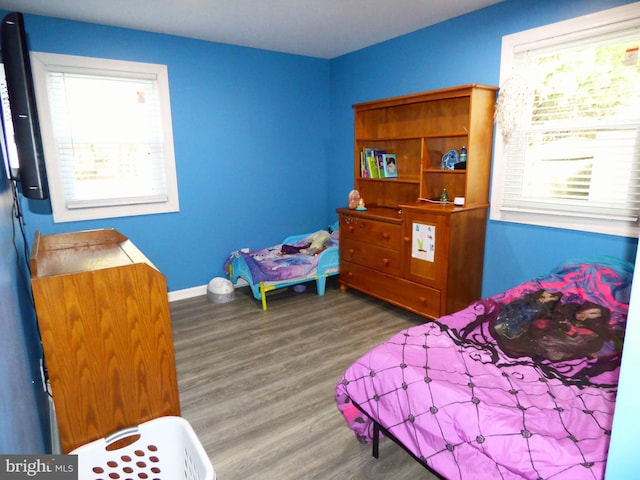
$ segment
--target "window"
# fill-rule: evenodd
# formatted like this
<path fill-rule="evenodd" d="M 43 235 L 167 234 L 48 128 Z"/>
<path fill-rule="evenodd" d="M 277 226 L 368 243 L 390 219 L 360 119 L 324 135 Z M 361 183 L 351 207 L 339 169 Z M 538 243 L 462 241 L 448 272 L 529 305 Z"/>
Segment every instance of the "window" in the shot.
<path fill-rule="evenodd" d="M 3 134 L 0 134 L 0 149 L 5 157 L 5 169 L 7 174 L 7 178 L 15 178 L 18 174 L 19 162 L 16 145 L 14 139 L 14 133 L 7 86 L 4 65 L 0 65 L 0 96 Z"/>
<path fill-rule="evenodd" d="M 618 235 L 637 237 L 640 212 L 640 73 L 637 50 L 640 45 L 640 3 L 630 5 L 503 37 L 501 67 L 501 85 L 496 112 L 497 132 L 493 171 L 491 219 Z"/>
<path fill-rule="evenodd" d="M 60 222 L 179 211 L 169 97 L 167 66 L 33 52 L 31 59 L 54 221 Z"/>

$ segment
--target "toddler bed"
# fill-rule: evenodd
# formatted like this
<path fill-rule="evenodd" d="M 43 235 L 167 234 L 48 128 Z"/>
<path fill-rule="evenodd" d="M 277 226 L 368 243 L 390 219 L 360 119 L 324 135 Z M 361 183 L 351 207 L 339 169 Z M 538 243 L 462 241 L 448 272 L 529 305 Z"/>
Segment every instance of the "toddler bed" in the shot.
<path fill-rule="evenodd" d="M 600 259 L 596 262 L 569 262 L 546 276 L 477 302 L 458 312 L 402 331 L 365 354 L 346 370 L 335 391 L 337 406 L 360 442 L 373 442 L 374 457 L 378 456 L 378 439 L 381 434 L 389 436 L 433 472 L 447 479 L 603 479 L 612 422 L 633 267 L 625 262 Z"/>
<path fill-rule="evenodd" d="M 247 282 L 255 299 L 261 301 L 263 311 L 267 309 L 266 297 L 267 292 L 315 280 L 317 288 L 317 295 L 324 296 L 327 277 L 339 274 L 339 246 L 338 223 L 336 222 L 326 230 L 289 236 L 280 244 L 254 251 L 247 252 L 237 251 L 232 253 L 225 263 L 225 271 L 234 285 L 241 277 Z"/>

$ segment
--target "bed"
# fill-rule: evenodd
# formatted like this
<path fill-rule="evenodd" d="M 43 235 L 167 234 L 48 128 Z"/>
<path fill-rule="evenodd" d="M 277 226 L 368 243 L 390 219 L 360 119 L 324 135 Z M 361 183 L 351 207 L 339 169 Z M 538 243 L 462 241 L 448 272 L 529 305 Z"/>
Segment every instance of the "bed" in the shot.
<path fill-rule="evenodd" d="M 336 404 L 359 441 L 373 444 L 373 453 L 377 458 L 379 438 L 386 435 L 401 445 L 417 460 L 434 473 L 447 479 L 603 479 L 611 429 L 633 268 L 630 264 L 612 258 L 586 262 L 568 262 L 547 275 L 479 301 L 456 313 L 406 329 L 364 354 L 347 369 L 335 389 Z"/>
<path fill-rule="evenodd" d="M 316 281 L 317 295 L 324 296 L 327 277 L 339 274 L 339 246 L 338 223 L 336 222 L 325 230 L 288 236 L 279 244 L 253 251 L 237 251 L 232 253 L 225 263 L 224 268 L 234 286 L 241 277 L 247 282 L 255 299 L 261 302 L 262 310 L 267 310 L 267 292 L 312 281 Z"/>

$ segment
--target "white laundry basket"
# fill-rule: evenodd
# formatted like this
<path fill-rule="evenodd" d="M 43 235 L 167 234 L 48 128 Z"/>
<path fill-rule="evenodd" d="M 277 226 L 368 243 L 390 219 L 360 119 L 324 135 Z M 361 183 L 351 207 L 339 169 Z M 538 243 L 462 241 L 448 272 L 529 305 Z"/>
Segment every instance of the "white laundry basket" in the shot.
<path fill-rule="evenodd" d="M 235 299 L 235 292 L 233 284 L 230 280 L 220 277 L 216 277 L 209 282 L 207 290 L 207 295 L 208 299 L 216 303 L 225 303 Z"/>
<path fill-rule="evenodd" d="M 212 465 L 205 451 L 190 424 L 182 417 L 167 416 L 157 418 L 134 427 L 121 430 L 109 436 L 77 448 L 69 453 L 78 455 L 78 478 L 84 480 L 99 480 L 141 478 L 152 480 L 215 480 L 216 476 Z M 120 442 L 128 444 L 119 449 Z"/>

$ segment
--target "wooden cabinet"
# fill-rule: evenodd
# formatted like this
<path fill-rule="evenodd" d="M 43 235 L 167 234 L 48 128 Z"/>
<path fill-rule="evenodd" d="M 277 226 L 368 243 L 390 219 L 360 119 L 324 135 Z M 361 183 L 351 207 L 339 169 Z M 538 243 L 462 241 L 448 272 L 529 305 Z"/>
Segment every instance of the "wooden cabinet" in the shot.
<path fill-rule="evenodd" d="M 386 99 L 354 105 L 355 124 L 354 161 L 355 188 L 365 202 L 367 210 L 338 209 L 340 220 L 340 281 L 343 287 L 352 287 L 425 316 L 433 318 L 459 310 L 480 297 L 488 203 L 493 134 L 493 117 L 497 87 L 468 85 L 458 87 Z M 361 151 L 366 148 L 380 149 L 397 156 L 398 178 L 364 178 L 361 169 Z M 460 151 L 464 145 L 468 154 L 466 168 L 451 170 L 440 168 L 443 155 L 453 149 Z M 458 197 L 465 199 L 462 206 L 438 202 L 444 188 L 451 200 Z M 420 251 L 416 243 L 425 241 L 430 232 L 433 237 L 429 244 L 431 252 Z"/>
<path fill-rule="evenodd" d="M 32 286 L 36 310 L 57 418 L 62 450 L 66 453 L 80 446 L 124 428 L 166 415 L 180 415 L 180 409 L 169 308 L 165 278 L 126 237 L 114 230 L 91 231 L 45 236 L 36 233 L 31 256 Z"/>
<path fill-rule="evenodd" d="M 440 292 L 440 307 L 437 316 L 455 312 L 465 307 L 471 302 L 480 298 L 481 293 L 487 211 L 486 207 L 455 208 L 451 206 L 436 208 L 419 208 L 404 206 L 404 238 L 406 255 L 404 275 L 409 281 L 435 289 Z M 418 240 L 427 231 L 431 232 L 434 249 L 433 260 L 425 260 L 426 255 L 421 255 L 418 251 Z"/>

